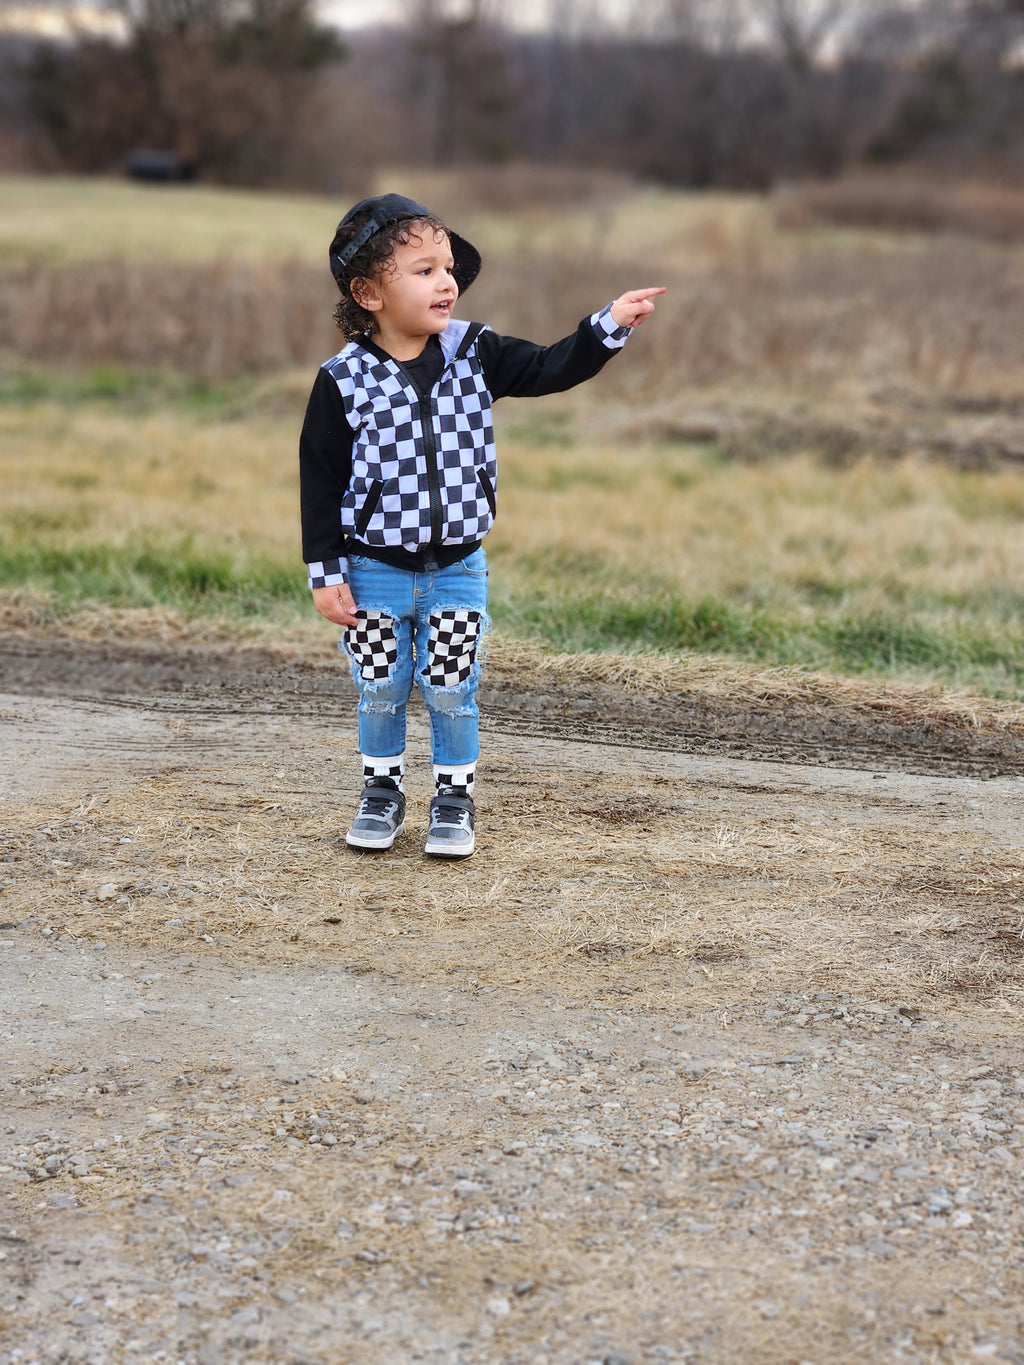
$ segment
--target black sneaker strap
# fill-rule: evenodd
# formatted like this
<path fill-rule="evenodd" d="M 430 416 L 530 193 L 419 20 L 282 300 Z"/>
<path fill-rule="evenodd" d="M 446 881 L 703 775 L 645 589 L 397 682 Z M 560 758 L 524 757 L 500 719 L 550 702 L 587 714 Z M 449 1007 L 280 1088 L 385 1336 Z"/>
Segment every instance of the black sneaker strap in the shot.
<path fill-rule="evenodd" d="M 471 796 L 458 794 L 449 788 L 438 793 L 432 798 L 431 805 L 439 807 L 450 807 L 468 811 L 471 815 L 475 815 L 475 804 Z"/>

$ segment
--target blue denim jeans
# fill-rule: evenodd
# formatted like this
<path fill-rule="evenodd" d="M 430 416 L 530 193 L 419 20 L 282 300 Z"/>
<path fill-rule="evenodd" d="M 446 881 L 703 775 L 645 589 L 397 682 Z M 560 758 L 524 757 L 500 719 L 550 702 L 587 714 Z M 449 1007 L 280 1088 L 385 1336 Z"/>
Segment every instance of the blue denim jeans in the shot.
<path fill-rule="evenodd" d="M 489 624 L 486 610 L 488 574 L 485 553 L 481 548 L 457 564 L 425 574 L 399 569 L 365 557 L 349 556 L 349 578 L 361 626 L 347 629 L 338 646 L 350 658 L 352 676 L 359 694 L 358 719 L 361 753 L 383 758 L 402 754 L 406 743 L 406 710 L 414 679 L 429 713 L 433 764 L 467 766 L 479 758 L 477 691 L 480 669 L 479 647 Z"/>

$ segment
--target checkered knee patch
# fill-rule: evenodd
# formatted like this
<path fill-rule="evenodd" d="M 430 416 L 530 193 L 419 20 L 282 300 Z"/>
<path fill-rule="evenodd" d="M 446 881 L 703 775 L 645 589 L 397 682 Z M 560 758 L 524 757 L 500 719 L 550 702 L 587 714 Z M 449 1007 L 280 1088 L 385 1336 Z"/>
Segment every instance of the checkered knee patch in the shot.
<path fill-rule="evenodd" d="M 451 608 L 431 612 L 429 619 L 428 664 L 422 672 L 432 687 L 452 688 L 467 680 L 472 673 L 481 631 L 482 617 L 480 612 L 466 608 Z"/>
<path fill-rule="evenodd" d="M 388 679 L 397 661 L 398 653 L 394 619 L 383 613 L 357 610 L 358 626 L 348 628 L 346 636 L 347 645 L 359 668 L 361 678 L 367 682 L 382 681 Z"/>

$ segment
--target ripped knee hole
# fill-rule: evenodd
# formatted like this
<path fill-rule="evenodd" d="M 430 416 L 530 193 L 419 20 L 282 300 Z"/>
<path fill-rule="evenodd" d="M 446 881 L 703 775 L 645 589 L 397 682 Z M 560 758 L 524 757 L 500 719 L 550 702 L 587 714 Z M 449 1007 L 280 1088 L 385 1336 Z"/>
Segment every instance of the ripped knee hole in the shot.
<path fill-rule="evenodd" d="M 438 688 L 454 688 L 469 679 L 472 673 L 482 630 L 482 613 L 468 608 L 449 608 L 431 612 L 429 616 L 428 658 L 422 674 L 430 686 Z"/>
<path fill-rule="evenodd" d="M 397 636 L 394 619 L 385 613 L 359 609 L 356 613 L 360 624 L 347 629 L 346 642 L 349 652 L 359 668 L 361 678 L 366 682 L 383 681 L 390 677 L 398 658 Z"/>

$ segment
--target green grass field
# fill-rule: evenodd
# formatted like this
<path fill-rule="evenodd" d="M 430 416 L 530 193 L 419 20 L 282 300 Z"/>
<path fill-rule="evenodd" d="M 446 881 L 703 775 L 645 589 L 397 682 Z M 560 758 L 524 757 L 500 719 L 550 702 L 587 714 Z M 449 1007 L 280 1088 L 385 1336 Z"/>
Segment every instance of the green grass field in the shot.
<path fill-rule="evenodd" d="M 298 256 L 316 259 L 325 254 L 324 224 L 334 213 L 327 199 L 308 196 L 272 196 L 253 192 L 174 185 L 145 186 L 118 179 L 51 177 L 0 177 L 0 259 L 14 262 L 44 258 L 55 265 L 101 260 L 115 253 L 134 260 L 196 261 L 239 255 L 249 260 Z"/>
<path fill-rule="evenodd" d="M 618 360 L 616 384 L 596 384 L 568 398 L 499 407 L 500 515 L 489 543 L 495 623 L 503 634 L 560 651 L 676 655 L 692 652 L 753 667 L 780 666 L 930 683 L 1015 699 L 1024 690 L 1024 642 L 1019 609 L 1024 572 L 1024 481 L 1016 465 L 970 470 L 936 460 L 863 458 L 830 465 L 811 440 L 789 455 L 738 463 L 715 441 L 659 438 L 642 381 L 646 356 L 658 358 L 661 409 L 672 392 L 671 333 L 657 316 L 645 330 L 645 350 Z M 70 623 L 85 608 L 167 608 L 232 629 L 315 629 L 299 557 L 295 442 L 312 373 L 305 369 L 217 380 L 121 365 L 43 366 L 7 352 L 0 380 L 0 475 L 7 491 L 0 517 L 0 593 Z M 256 263 L 285 255 L 320 260 L 324 225 L 338 209 L 322 201 L 199 189 L 143 190 L 114 182 L 21 181 L 0 182 L 0 256 L 12 262 L 53 250 L 63 262 L 160 253 L 187 260 L 237 250 Z M 761 221 L 765 251 L 794 262 L 802 244 L 768 225 L 764 207 L 752 201 L 649 195 L 636 200 L 657 256 L 699 243 L 711 257 L 738 233 L 751 242 Z M 765 369 L 756 388 L 761 411 L 807 404 L 814 374 L 811 353 L 803 371 L 789 381 Z M 715 377 L 713 399 L 719 407 L 750 401 L 749 371 Z M 816 410 L 851 401 L 849 393 L 825 386 Z M 835 251 L 862 254 L 865 240 L 849 233 Z M 1015 380 L 1004 366 L 998 403 L 1008 404 Z M 930 391 L 916 390 L 934 406 L 946 381 L 939 371 Z M 507 213 L 491 224 L 496 239 L 511 230 Z M 639 380 L 630 405 L 629 368 Z M 539 239 L 552 224 L 538 218 Z"/>
<path fill-rule="evenodd" d="M 46 260 L 59 264 L 102 260 L 116 254 L 131 260 L 208 261 L 237 255 L 254 262 L 296 257 L 324 265 L 331 232 L 350 204 L 326 196 L 279 194 L 198 186 L 144 186 L 119 179 L 0 176 L 0 261 Z M 526 245 L 544 249 L 554 237 L 566 238 L 592 252 L 598 245 L 611 255 L 632 254 L 638 230 L 649 253 L 715 245 L 750 226 L 765 231 L 770 222 L 762 204 L 750 197 L 716 194 L 698 198 L 658 191 L 617 192 L 625 198 L 582 207 L 560 206 L 557 215 L 534 203 L 512 214 L 476 208 L 473 192 L 450 177 L 421 172 L 382 175 L 381 184 L 367 193 L 396 188 L 411 196 L 451 206 L 443 211 L 490 250 Z M 583 228 L 590 223 L 589 242 Z"/>

